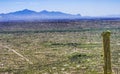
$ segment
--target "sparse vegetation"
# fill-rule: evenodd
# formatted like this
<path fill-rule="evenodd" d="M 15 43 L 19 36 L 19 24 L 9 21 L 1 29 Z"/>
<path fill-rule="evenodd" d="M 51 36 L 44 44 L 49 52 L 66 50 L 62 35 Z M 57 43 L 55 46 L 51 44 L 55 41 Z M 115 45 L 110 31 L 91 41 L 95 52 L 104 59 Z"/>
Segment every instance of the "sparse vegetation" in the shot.
<path fill-rule="evenodd" d="M 29 29 L 33 27 L 31 27 L 24 30 L 21 27 L 21 30 L 17 29 L 17 28 L 13 30 L 12 26 L 11 25 L 11 29 L 4 29 L 4 31 L 0 30 L 0 72 L 3 73 L 7 73 L 7 72 L 15 74 L 103 74 L 103 66 L 104 62 L 103 57 L 102 38 L 101 34 L 104 30 L 108 29 L 112 32 L 111 41 L 112 62 L 112 66 L 118 69 L 120 69 L 120 64 L 119 57 L 120 51 L 119 53 L 120 47 L 120 31 L 119 27 L 116 28 L 115 23 L 117 23 L 116 25 L 119 26 L 119 21 L 100 21 L 96 21 L 97 24 L 96 23 L 95 25 L 95 21 L 86 21 L 82 21 L 82 23 L 73 21 L 75 22 L 70 22 L 72 27 L 69 27 L 69 29 L 61 29 L 61 27 L 56 27 L 60 29 L 56 30 L 58 29 L 50 29 L 49 30 L 45 28 L 41 29 L 41 28 L 34 30 L 36 29 Z M 92 29 L 91 27 L 86 28 L 84 27 L 80 29 L 81 28 L 75 27 L 76 26 L 83 26 L 83 24 L 89 25 L 90 23 L 97 26 L 98 23 L 99 24 L 104 22 L 105 23 L 109 23 L 114 22 L 112 23 L 115 27 L 113 28 L 112 29 L 110 24 L 110 28 L 105 28 L 101 29 L 101 27 Z M 21 54 L 24 58 L 17 55 L 12 51 L 9 49 L 12 49 Z M 26 58 L 31 62 L 33 63 L 31 64 L 25 59 L 25 58 Z M 48 21 L 46 25 L 49 24 L 53 25 L 53 23 L 48 23 Z M 62 21 L 62 26 L 64 26 L 63 24 L 69 24 L 67 23 L 63 23 Z M 72 28 L 75 23 L 78 23 L 74 26 L 74 29 Z M 34 25 L 34 22 L 29 24 Z M 5 48 L 5 46 L 9 47 L 10 48 Z M 107 25 L 102 25 L 102 27 L 105 26 Z M 60 25 L 58 22 L 57 24 Z M 24 23 L 21 24 L 24 25 Z M 7 23 L 10 24 L 12 23 Z M 16 23 L 19 24 L 21 23 Z M 42 30 L 45 29 L 47 30 Z"/>

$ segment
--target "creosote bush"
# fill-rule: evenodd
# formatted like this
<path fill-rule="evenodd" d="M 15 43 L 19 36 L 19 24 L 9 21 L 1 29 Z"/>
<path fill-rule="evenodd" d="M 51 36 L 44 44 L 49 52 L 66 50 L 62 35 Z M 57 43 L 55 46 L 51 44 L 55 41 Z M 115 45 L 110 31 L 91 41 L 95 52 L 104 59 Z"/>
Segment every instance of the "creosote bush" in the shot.
<path fill-rule="evenodd" d="M 80 63 L 87 59 L 88 56 L 87 55 L 82 53 L 75 52 L 70 55 L 68 57 L 71 62 Z"/>

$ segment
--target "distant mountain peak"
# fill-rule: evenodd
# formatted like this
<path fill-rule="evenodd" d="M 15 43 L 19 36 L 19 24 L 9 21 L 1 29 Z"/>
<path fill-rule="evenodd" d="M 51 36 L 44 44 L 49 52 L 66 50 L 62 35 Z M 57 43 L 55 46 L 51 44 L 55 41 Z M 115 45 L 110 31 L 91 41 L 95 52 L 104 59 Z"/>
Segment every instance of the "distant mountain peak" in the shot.
<path fill-rule="evenodd" d="M 77 14 L 77 16 L 81 16 L 81 14 Z"/>
<path fill-rule="evenodd" d="M 40 11 L 43 12 L 48 12 L 50 11 L 44 10 Z"/>
<path fill-rule="evenodd" d="M 30 11 L 32 10 L 26 9 L 21 10 L 24 11 Z"/>
<path fill-rule="evenodd" d="M 32 10 L 27 9 L 23 9 L 23 10 L 18 11 L 5 14 L 0 14 L 1 18 L 1 19 L 6 20 L 35 20 L 48 19 L 72 19 L 81 18 L 81 16 L 79 15 L 75 15 L 61 12 L 57 11 L 52 11 L 42 10 L 41 12 L 37 12 Z"/>
<path fill-rule="evenodd" d="M 35 14 L 37 12 L 27 9 L 23 9 L 25 10 L 22 10 L 14 12 L 9 13 L 7 14 L 19 15 L 26 15 L 31 14 Z"/>
<path fill-rule="evenodd" d="M 36 12 L 28 9 L 25 9 L 21 11 L 24 12 Z"/>

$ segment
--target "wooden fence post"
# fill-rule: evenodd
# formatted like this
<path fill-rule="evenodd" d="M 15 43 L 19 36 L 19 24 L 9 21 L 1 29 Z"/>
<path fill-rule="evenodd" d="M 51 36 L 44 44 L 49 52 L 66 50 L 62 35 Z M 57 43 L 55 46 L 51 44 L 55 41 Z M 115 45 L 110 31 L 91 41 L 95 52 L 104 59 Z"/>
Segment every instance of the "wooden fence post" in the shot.
<path fill-rule="evenodd" d="M 110 38 L 111 32 L 109 31 L 104 32 L 102 34 L 103 38 L 103 42 L 104 54 L 104 74 L 112 74 L 111 62 L 111 58 L 110 45 Z"/>

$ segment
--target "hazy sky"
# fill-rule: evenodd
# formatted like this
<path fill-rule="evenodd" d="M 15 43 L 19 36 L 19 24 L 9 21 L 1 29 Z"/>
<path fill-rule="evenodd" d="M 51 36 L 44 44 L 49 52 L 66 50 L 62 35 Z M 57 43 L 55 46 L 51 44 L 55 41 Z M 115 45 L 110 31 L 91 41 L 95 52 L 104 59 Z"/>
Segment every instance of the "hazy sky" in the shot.
<path fill-rule="evenodd" d="M 79 14 L 83 15 L 84 16 L 97 16 L 112 15 L 117 15 L 119 14 L 120 16 L 120 0 L 0 0 L 0 13 L 5 13 L 12 12 L 24 9 L 28 9 L 38 11 L 44 10 L 53 11 L 61 11 L 66 13 Z"/>

